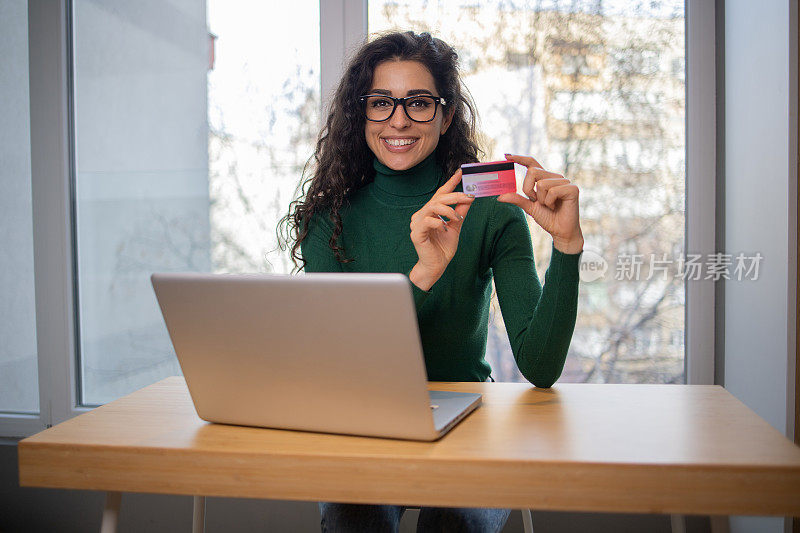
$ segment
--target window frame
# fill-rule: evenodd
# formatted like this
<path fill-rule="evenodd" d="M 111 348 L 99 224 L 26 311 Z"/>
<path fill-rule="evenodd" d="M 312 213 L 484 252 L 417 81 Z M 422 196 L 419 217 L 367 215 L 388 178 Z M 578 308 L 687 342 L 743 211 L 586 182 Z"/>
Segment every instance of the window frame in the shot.
<path fill-rule="evenodd" d="M 0 437 L 25 437 L 91 409 L 77 405 L 75 351 L 77 337 L 75 317 L 74 250 L 73 214 L 74 158 L 72 50 L 72 1 L 60 0 L 56 2 L 28 2 L 32 208 L 33 216 L 34 272 L 40 413 L 36 415 L 3 414 L 0 418 Z"/>
<path fill-rule="evenodd" d="M 686 96 L 685 121 L 686 142 L 685 201 L 686 216 L 685 253 L 699 253 L 706 257 L 717 250 L 716 233 L 719 224 L 716 199 L 717 163 L 717 131 L 716 108 L 717 83 L 716 54 L 716 3 L 700 0 L 685 0 L 686 39 L 685 50 Z M 709 279 L 686 283 L 684 362 L 686 384 L 715 384 L 715 283 Z M 694 175 L 704 179 L 691 179 Z"/>
<path fill-rule="evenodd" d="M 72 30 L 74 13 L 72 0 L 59 0 L 55 2 L 28 2 L 31 133 L 31 161 L 36 319 L 40 412 L 36 415 L 0 413 L 0 437 L 25 437 L 92 409 L 78 405 L 79 373 L 77 367 L 78 332 L 75 272 L 75 155 L 73 50 Z M 716 246 L 716 74 L 715 3 L 701 0 L 686 0 L 686 250 L 695 253 L 714 253 Z M 324 110 L 335 89 L 348 56 L 367 36 L 368 0 L 320 0 L 320 25 L 322 106 Z M 715 320 L 714 283 L 709 280 L 686 284 L 685 331 L 685 382 L 692 384 L 714 384 Z M 699 176 L 706 179 L 692 180 L 689 176 Z"/>

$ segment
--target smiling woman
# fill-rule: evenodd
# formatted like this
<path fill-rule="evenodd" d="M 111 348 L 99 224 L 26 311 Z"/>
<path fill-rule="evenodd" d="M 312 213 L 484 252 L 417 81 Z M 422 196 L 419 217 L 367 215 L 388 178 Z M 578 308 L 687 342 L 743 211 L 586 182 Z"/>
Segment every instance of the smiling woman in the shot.
<path fill-rule="evenodd" d="M 428 379 L 435 381 L 486 381 L 493 370 L 485 358 L 490 298 L 494 281 L 517 365 L 525 378 L 538 387 L 551 387 L 561 374 L 575 322 L 577 307 L 578 269 L 583 242 L 578 213 L 578 188 L 564 177 L 544 170 L 533 157 L 506 155 L 507 160 L 528 167 L 522 194 L 477 198 L 462 191 L 460 165 L 479 161 L 473 107 L 462 88 L 456 52 L 447 44 L 425 33 L 389 33 L 365 44 L 349 63 L 331 104 L 328 118 L 318 142 L 308 189 L 286 218 L 293 237 L 293 254 L 306 272 L 396 272 L 408 275 L 414 300 Z M 323 531 L 376 529 L 395 529 L 404 508 L 393 506 L 360 506 L 324 503 L 320 504 Z M 500 531 L 508 516 L 507 509 L 421 509 L 418 531 L 440 530 L 443 523 L 465 531 Z M 527 215 L 552 236 L 553 250 L 544 288 L 540 283 L 535 268 Z"/>
<path fill-rule="evenodd" d="M 289 235 L 292 259 L 302 268 L 307 264 L 300 249 L 308 234 L 311 220 L 323 213 L 332 225 L 329 245 L 337 262 L 350 263 L 339 240 L 342 230 L 341 209 L 345 196 L 373 180 L 375 175 L 374 161 L 392 163 L 386 167 L 395 170 L 407 170 L 430 156 L 435 159 L 434 165 L 446 175 L 452 175 L 462 163 L 478 162 L 479 150 L 476 135 L 474 105 L 463 88 L 457 69 L 458 56 L 451 47 L 437 39 L 394 33 L 373 41 L 359 51 L 353 58 L 335 93 L 325 125 L 319 137 L 313 159 L 313 174 L 304 184 L 302 198 L 291 205 L 290 212 L 282 221 L 285 236 Z M 428 122 L 417 122 L 410 119 L 408 108 L 409 102 L 404 100 L 406 113 L 395 113 L 397 104 L 393 99 L 389 118 L 382 121 L 370 119 L 367 112 L 368 96 L 381 95 L 386 99 L 377 101 L 387 104 L 392 98 L 414 96 L 424 94 L 441 98 L 434 110 L 434 118 Z M 391 152 L 389 144 L 404 145 L 410 143 L 409 156 L 402 155 L 404 148 L 397 146 L 397 152 Z M 382 142 L 381 133 L 388 139 Z M 440 106 L 445 112 L 436 111 Z"/>

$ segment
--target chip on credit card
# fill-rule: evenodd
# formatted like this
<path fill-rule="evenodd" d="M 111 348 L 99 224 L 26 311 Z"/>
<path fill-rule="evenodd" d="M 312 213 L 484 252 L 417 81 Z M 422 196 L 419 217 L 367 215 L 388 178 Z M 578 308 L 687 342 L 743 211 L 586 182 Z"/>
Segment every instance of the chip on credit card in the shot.
<path fill-rule="evenodd" d="M 477 197 L 484 197 L 516 192 L 516 183 L 514 165 L 513 161 L 496 161 L 483 163 L 472 163 L 461 165 L 462 175 L 462 185 L 464 193 L 471 194 Z"/>

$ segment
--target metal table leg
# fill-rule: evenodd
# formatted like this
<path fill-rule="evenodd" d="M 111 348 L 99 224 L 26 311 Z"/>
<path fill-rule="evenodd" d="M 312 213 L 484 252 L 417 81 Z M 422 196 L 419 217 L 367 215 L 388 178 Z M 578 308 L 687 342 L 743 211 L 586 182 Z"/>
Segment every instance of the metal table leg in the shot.
<path fill-rule="evenodd" d="M 686 533 L 686 529 L 685 516 L 681 514 L 670 514 L 671 520 L 671 529 L 672 533 Z"/>
<path fill-rule="evenodd" d="M 119 512 L 122 494 L 119 492 L 107 492 L 105 504 L 103 512 L 100 533 L 116 533 L 117 531 Z"/>
<path fill-rule="evenodd" d="M 204 533 L 205 521 L 205 496 L 194 496 L 193 501 L 193 518 L 192 533 Z"/>

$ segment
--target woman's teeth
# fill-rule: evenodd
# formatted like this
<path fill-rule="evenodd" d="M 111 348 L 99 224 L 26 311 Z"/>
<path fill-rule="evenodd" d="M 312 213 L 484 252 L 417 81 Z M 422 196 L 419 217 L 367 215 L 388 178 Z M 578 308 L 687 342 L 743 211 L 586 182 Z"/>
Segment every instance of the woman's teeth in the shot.
<path fill-rule="evenodd" d="M 416 142 L 416 139 L 384 139 L 386 143 L 391 146 L 396 147 L 408 145 Z"/>

